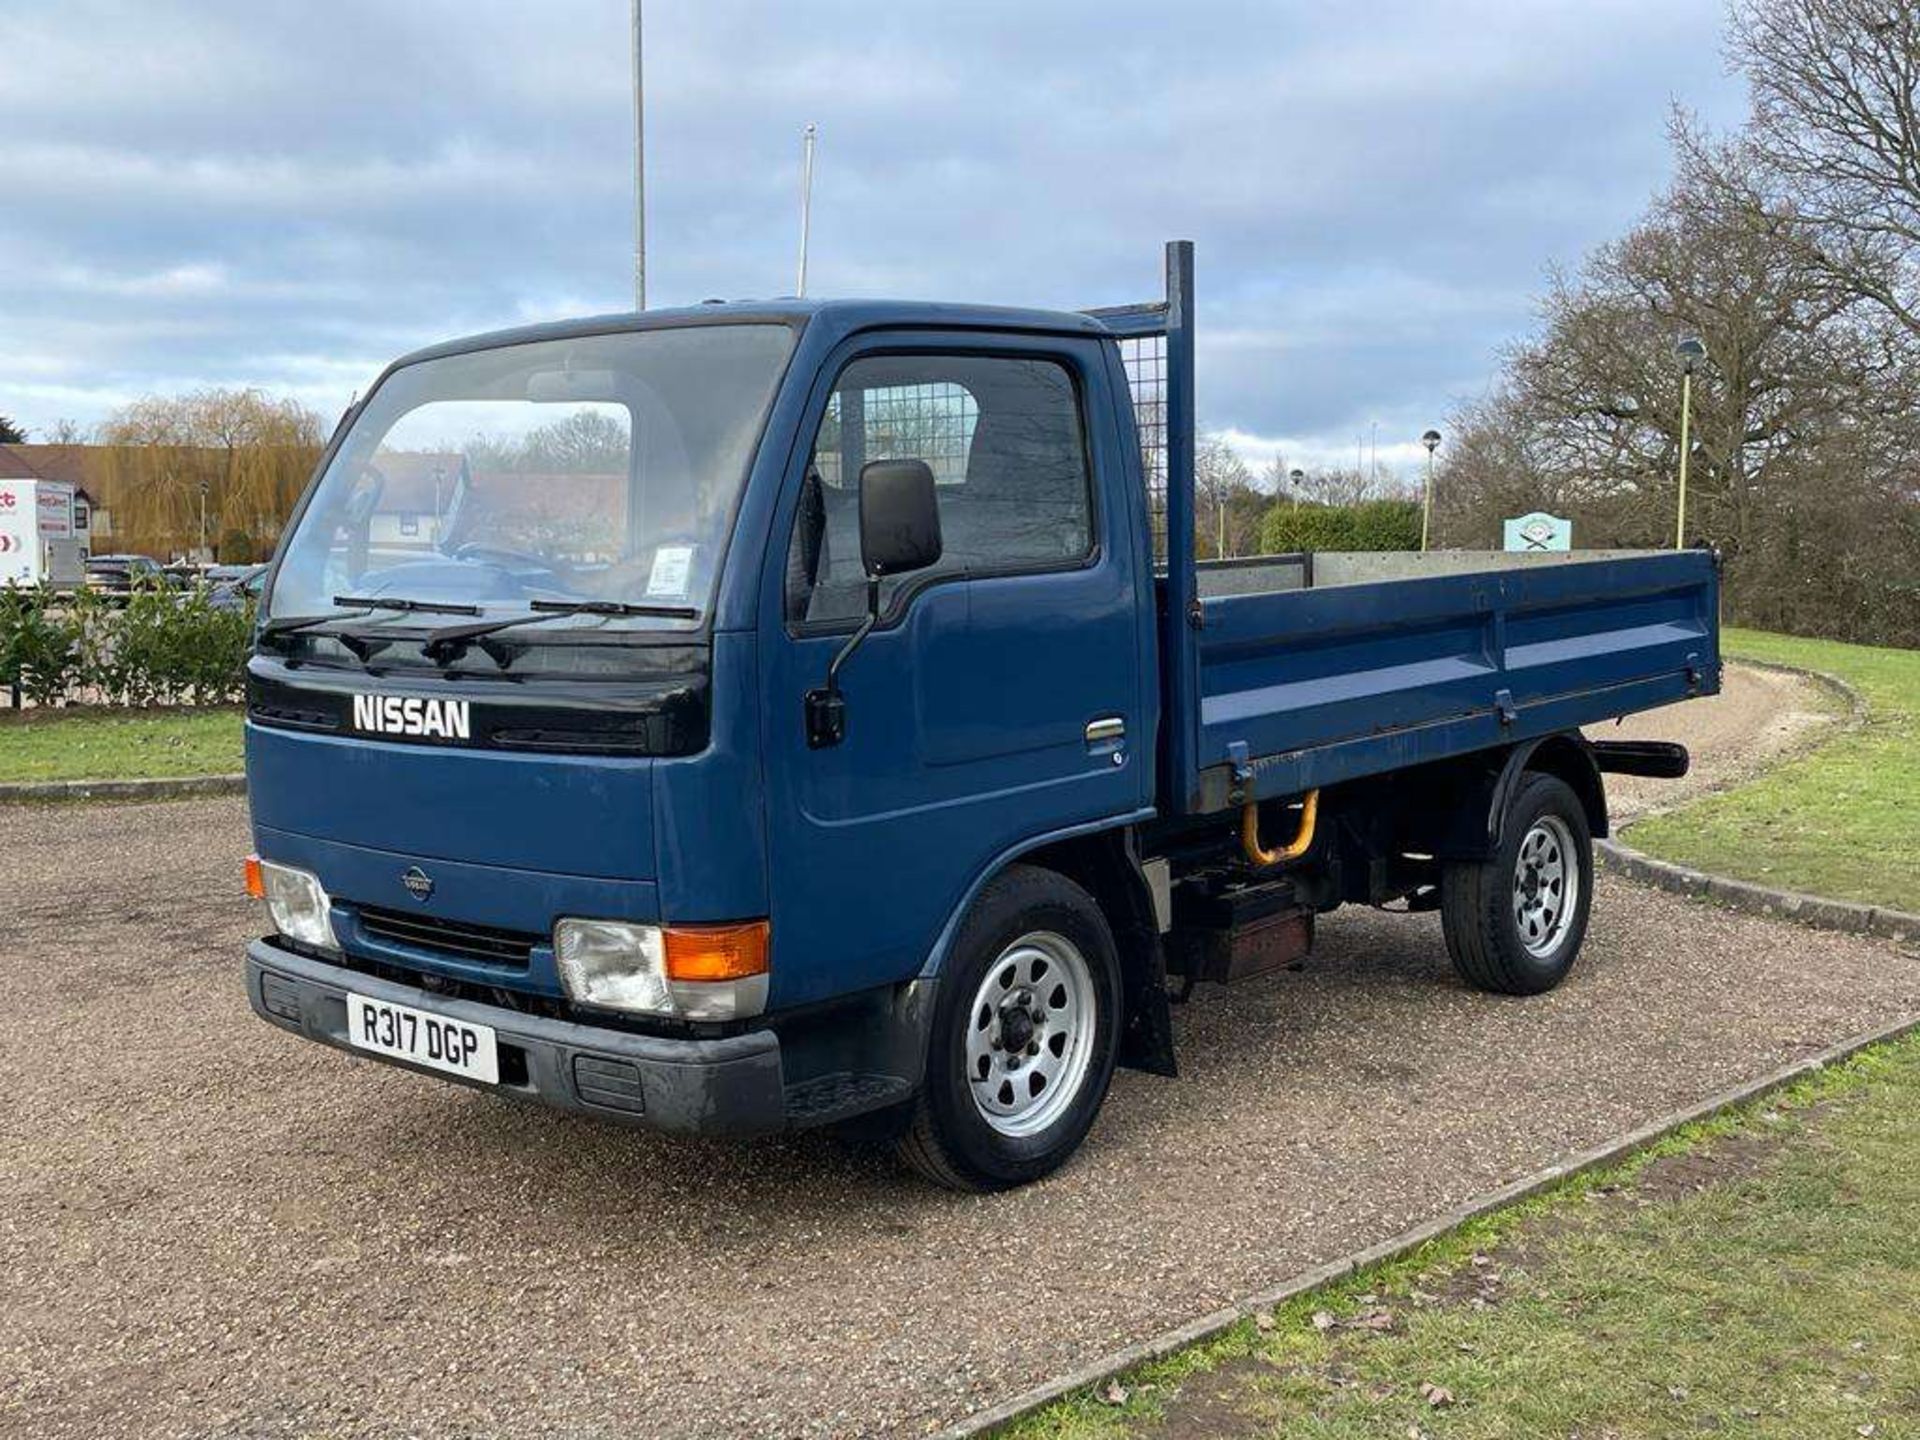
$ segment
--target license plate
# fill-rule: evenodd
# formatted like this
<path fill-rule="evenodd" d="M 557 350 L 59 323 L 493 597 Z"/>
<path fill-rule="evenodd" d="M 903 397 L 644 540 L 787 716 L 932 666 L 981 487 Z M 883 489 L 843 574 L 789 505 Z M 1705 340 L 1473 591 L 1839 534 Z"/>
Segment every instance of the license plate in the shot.
<path fill-rule="evenodd" d="M 349 1041 L 355 1047 L 488 1084 L 498 1084 L 496 1032 L 490 1027 L 444 1017 L 402 1005 L 349 993 L 346 997 Z"/>

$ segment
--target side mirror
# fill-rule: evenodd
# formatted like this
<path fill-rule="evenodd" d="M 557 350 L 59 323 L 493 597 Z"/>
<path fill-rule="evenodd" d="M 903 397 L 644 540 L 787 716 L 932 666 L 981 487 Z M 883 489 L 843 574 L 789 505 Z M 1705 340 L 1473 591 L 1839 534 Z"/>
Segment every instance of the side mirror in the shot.
<path fill-rule="evenodd" d="M 920 459 L 900 459 L 869 462 L 861 468 L 859 496 L 860 541 L 864 569 L 873 579 L 925 569 L 939 562 L 943 548 L 934 474 L 928 465 Z"/>
<path fill-rule="evenodd" d="M 824 687 L 811 690 L 805 695 L 805 715 L 809 747 L 826 748 L 839 744 L 845 736 L 846 704 L 837 680 L 843 665 L 878 624 L 882 578 L 929 568 L 940 560 L 943 550 L 935 480 L 931 468 L 918 458 L 869 462 L 860 471 L 859 518 L 862 563 L 868 578 L 868 614 L 830 662 Z"/>

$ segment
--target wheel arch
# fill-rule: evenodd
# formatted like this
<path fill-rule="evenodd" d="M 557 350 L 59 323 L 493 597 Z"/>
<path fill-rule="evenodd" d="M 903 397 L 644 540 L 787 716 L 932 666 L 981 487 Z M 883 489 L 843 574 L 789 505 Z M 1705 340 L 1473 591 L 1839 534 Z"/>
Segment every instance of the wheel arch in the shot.
<path fill-rule="evenodd" d="M 1519 745 L 1508 757 L 1490 800 L 1488 819 L 1489 844 L 1496 848 L 1504 837 L 1505 820 L 1511 797 L 1527 773 L 1550 774 L 1566 783 L 1581 803 L 1592 837 L 1605 838 L 1610 830 L 1603 778 L 1590 746 L 1577 732 L 1563 732 Z"/>
<path fill-rule="evenodd" d="M 1444 861 L 1482 860 L 1496 852 L 1504 836 L 1505 818 L 1515 791 L 1528 773 L 1547 773 L 1568 784 L 1580 801 L 1591 833 L 1598 838 L 1608 834 L 1607 805 L 1602 777 L 1590 746 L 1577 732 L 1561 732 L 1500 749 L 1485 751 L 1385 776 L 1358 793 L 1359 803 L 1380 813 L 1395 845 L 1405 851 L 1429 853 Z"/>
<path fill-rule="evenodd" d="M 1015 865 L 1028 865 L 1056 872 L 1085 889 L 1103 913 L 1112 932 L 1122 971 L 1123 1009 L 1119 1064 L 1168 1076 L 1176 1074 L 1169 1001 L 1165 984 L 1165 959 L 1151 891 L 1141 868 L 1132 818 L 1039 837 L 1010 849 L 977 875 L 951 913 L 921 973 L 923 978 L 940 976 L 962 922 L 982 889 L 995 877 Z"/>

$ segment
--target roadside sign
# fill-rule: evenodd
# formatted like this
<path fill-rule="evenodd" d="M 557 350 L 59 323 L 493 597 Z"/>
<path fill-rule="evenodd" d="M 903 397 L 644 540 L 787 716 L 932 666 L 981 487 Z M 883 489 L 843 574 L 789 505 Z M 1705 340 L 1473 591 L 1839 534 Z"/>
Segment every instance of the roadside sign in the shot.
<path fill-rule="evenodd" d="M 45 539 L 69 538 L 74 532 L 73 514 L 74 492 L 69 486 L 42 482 L 36 485 L 36 506 L 40 536 Z"/>
<path fill-rule="evenodd" d="M 1562 552 L 1571 550 L 1572 521 L 1539 511 L 1504 521 L 1504 549 L 1509 552 Z"/>
<path fill-rule="evenodd" d="M 81 583 L 83 576 L 79 539 L 75 524 L 75 493 L 72 486 L 58 482 L 14 480 L 0 482 L 0 587 L 18 585 L 29 586 L 45 582 L 68 585 Z"/>
<path fill-rule="evenodd" d="M 32 584 L 38 577 L 34 486 L 29 482 L 0 482 L 0 586 L 14 584 Z"/>

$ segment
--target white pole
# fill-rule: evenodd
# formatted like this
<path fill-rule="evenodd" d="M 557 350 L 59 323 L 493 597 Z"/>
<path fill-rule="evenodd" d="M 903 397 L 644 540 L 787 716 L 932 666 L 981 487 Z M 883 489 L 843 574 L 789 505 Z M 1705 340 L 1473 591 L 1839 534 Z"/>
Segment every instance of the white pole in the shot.
<path fill-rule="evenodd" d="M 632 62 L 634 109 L 635 168 L 634 242 L 634 290 L 636 311 L 644 311 L 646 305 L 645 242 L 646 238 L 642 20 L 642 0 L 632 0 Z"/>
<path fill-rule="evenodd" d="M 796 296 L 805 298 L 807 282 L 811 195 L 816 134 L 816 125 L 810 122 L 804 127 L 801 185 L 800 240 Z"/>

